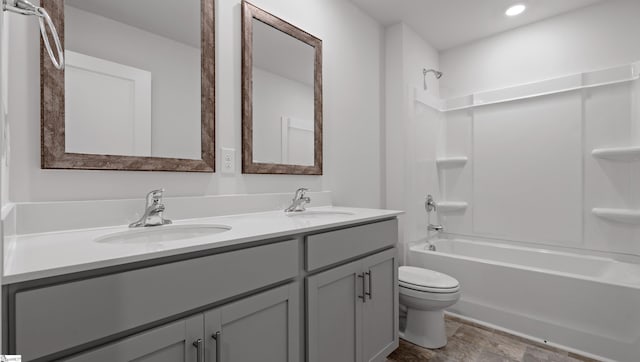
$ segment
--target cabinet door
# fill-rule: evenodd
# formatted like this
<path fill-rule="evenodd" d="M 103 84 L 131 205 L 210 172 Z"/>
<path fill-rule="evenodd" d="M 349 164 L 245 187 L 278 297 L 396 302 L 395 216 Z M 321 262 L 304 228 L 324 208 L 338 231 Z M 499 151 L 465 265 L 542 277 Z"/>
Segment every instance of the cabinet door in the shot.
<path fill-rule="evenodd" d="M 307 278 L 307 332 L 308 344 L 307 348 L 308 362 L 352 362 L 361 360 L 360 341 L 360 333 L 362 314 L 363 286 L 364 278 L 361 261 L 357 261 Z"/>
<path fill-rule="evenodd" d="M 296 362 L 299 358 L 299 325 L 300 321 L 299 294 L 299 283 L 292 283 L 287 285 L 258 294 L 205 313 L 205 334 L 207 338 L 206 362 Z"/>
<path fill-rule="evenodd" d="M 200 361 L 197 353 L 204 353 L 203 326 L 203 316 L 199 315 L 188 319 L 183 320 L 123 339 L 107 346 L 64 360 L 68 362 L 127 362 L 131 361 L 142 362 L 193 362 Z"/>
<path fill-rule="evenodd" d="M 366 258 L 363 262 L 366 279 L 366 301 L 363 305 L 363 326 L 362 330 L 363 336 L 362 341 L 363 361 L 386 361 L 386 357 L 398 347 L 398 322 L 399 318 L 397 270 L 398 270 L 397 253 L 395 248 Z"/>

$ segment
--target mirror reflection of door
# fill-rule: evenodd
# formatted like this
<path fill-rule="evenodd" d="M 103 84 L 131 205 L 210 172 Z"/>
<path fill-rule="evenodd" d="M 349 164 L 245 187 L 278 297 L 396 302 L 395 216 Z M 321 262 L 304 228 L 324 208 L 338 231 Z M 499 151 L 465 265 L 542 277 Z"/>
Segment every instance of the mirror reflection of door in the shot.
<path fill-rule="evenodd" d="M 201 153 L 201 0 L 174 1 L 142 0 L 64 0 L 66 70 L 65 75 L 65 151 L 69 153 L 129 156 L 161 157 L 200 160 Z"/>
<path fill-rule="evenodd" d="M 284 164 L 310 166 L 314 165 L 314 76 L 315 48 L 254 18 L 252 22 L 253 32 L 253 161 L 259 163 Z"/>

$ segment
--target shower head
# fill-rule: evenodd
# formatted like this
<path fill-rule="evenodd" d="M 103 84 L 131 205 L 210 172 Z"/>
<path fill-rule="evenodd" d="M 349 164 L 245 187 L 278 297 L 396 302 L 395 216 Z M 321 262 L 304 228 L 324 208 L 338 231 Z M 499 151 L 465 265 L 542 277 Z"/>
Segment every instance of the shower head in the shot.
<path fill-rule="evenodd" d="M 436 79 L 440 79 L 443 75 L 444 74 L 440 71 L 433 69 L 428 69 L 424 68 L 423 70 L 424 84 L 424 89 L 427 90 L 426 76 L 428 73 L 432 73 L 435 75 Z"/>
<path fill-rule="evenodd" d="M 426 74 L 430 73 L 430 72 L 435 74 L 436 79 L 440 79 L 443 75 L 444 74 L 440 71 L 433 69 L 425 69 L 427 68 L 423 69 L 423 75 L 426 76 Z"/>

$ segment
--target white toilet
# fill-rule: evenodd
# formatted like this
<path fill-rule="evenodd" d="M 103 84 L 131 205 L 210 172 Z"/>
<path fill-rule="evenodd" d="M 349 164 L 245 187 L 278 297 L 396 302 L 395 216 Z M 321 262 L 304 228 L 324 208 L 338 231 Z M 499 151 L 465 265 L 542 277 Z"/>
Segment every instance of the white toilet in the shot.
<path fill-rule="evenodd" d="M 460 297 L 460 286 L 458 281 L 454 278 L 445 274 L 422 268 L 407 266 L 401 266 L 399 270 L 400 304 L 407 308 L 406 325 L 400 336 L 411 343 L 430 349 L 439 348 L 445 346 L 447 341 L 444 319 L 444 309 L 456 303 Z"/>

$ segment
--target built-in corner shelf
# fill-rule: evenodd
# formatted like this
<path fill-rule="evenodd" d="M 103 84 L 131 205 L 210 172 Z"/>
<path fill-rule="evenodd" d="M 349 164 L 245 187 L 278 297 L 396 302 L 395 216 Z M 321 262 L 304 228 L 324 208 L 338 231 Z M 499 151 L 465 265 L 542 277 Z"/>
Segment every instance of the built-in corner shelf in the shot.
<path fill-rule="evenodd" d="M 449 157 L 437 158 L 436 161 L 437 166 L 441 168 L 451 168 L 462 167 L 467 163 L 468 159 L 467 157 L 461 156 L 459 157 Z"/>
<path fill-rule="evenodd" d="M 599 217 L 607 220 L 612 221 L 631 224 L 640 224 L 640 210 L 630 209 L 624 209 L 602 208 L 594 208 L 592 211 L 593 214 Z"/>
<path fill-rule="evenodd" d="M 593 149 L 592 155 L 597 158 L 612 160 L 621 161 L 640 161 L 640 146 L 636 146 L 632 147 L 606 148 Z"/>
<path fill-rule="evenodd" d="M 469 205 L 465 202 L 464 202 L 442 201 L 444 202 L 437 202 L 437 210 L 444 213 L 461 212 L 466 210 L 468 206 Z"/>

